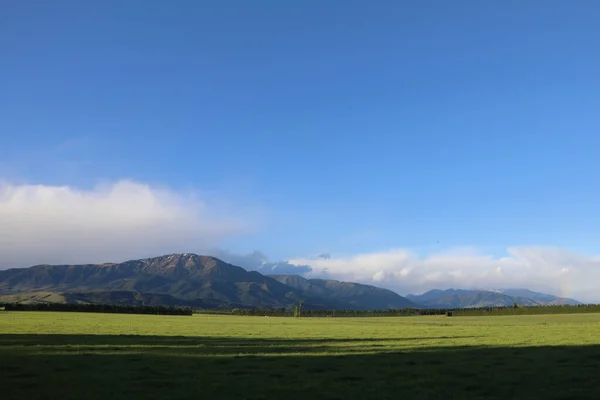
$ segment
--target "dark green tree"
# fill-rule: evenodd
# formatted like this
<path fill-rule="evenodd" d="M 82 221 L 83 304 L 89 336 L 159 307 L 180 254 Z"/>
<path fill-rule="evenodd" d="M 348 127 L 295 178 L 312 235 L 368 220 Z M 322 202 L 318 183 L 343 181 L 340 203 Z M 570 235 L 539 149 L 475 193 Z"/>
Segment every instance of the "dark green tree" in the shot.
<path fill-rule="evenodd" d="M 304 301 L 302 299 L 295 304 L 294 311 L 294 317 L 300 317 L 301 315 L 301 309 Z"/>

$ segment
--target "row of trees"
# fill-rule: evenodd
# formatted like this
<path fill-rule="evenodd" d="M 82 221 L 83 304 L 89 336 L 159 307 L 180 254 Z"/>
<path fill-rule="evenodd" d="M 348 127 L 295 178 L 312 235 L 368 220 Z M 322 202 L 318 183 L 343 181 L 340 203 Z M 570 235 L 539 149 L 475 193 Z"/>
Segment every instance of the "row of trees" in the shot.
<path fill-rule="evenodd" d="M 144 306 L 122 305 L 96 304 L 75 304 L 53 303 L 34 303 L 30 304 L 16 303 L 8 303 L 4 304 L 0 304 L 0 308 L 4 308 L 5 311 L 50 311 L 83 312 L 110 313 L 135 314 L 173 315 L 192 315 L 193 311 L 191 308 L 167 306 Z"/>
<path fill-rule="evenodd" d="M 430 316 L 435 315 L 458 316 L 491 316 L 514 315 L 556 314 L 579 313 L 600 313 L 600 305 L 592 304 L 587 305 L 559 305 L 537 306 L 519 306 L 472 308 L 450 309 L 443 308 L 439 309 L 419 309 L 411 308 L 380 310 L 324 310 L 302 309 L 296 305 L 292 307 L 275 309 L 246 309 L 236 308 L 229 311 L 227 314 L 253 316 L 292 317 L 381 317 L 389 316 L 391 317 L 406 316 Z M 219 313 L 227 313 L 223 311 Z"/>
<path fill-rule="evenodd" d="M 514 305 L 511 307 L 498 307 L 476 308 L 459 309 L 453 310 L 453 315 L 458 316 L 492 316 L 515 315 L 531 315 L 554 314 L 596 313 L 600 313 L 600 304 L 581 304 L 579 305 L 557 305 L 535 306 L 522 306 Z"/>
<path fill-rule="evenodd" d="M 447 310 L 421 309 L 408 308 L 402 309 L 374 310 L 347 310 L 343 309 L 329 310 L 301 309 L 301 304 L 295 304 L 292 308 L 266 309 L 244 309 L 238 308 L 230 310 L 229 314 L 237 315 L 256 316 L 287 317 L 371 317 L 394 316 L 407 316 L 430 315 L 445 315 Z M 199 310 L 198 313 L 204 313 Z"/>
<path fill-rule="evenodd" d="M 297 302 L 285 308 L 272 309 L 236 308 L 228 310 L 200 309 L 194 309 L 187 307 L 161 306 L 140 306 L 128 305 L 37 303 L 30 304 L 14 303 L 0 304 L 6 311 L 61 311 L 111 313 L 140 314 L 171 315 L 192 315 L 192 313 L 257 316 L 286 317 L 384 317 L 441 315 L 452 316 L 493 316 L 516 315 L 557 314 L 582 313 L 600 313 L 600 304 L 576 305 L 525 306 L 497 307 L 451 309 L 418 309 L 412 308 L 377 310 L 328 310 L 302 309 L 303 302 Z"/>

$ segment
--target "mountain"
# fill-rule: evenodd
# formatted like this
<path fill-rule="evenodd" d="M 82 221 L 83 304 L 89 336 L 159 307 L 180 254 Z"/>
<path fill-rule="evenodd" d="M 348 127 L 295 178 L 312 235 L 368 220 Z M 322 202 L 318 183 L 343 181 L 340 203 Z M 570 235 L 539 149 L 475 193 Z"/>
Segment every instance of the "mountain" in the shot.
<path fill-rule="evenodd" d="M 470 308 L 504 306 L 512 306 L 515 302 L 519 305 L 526 306 L 535 306 L 561 304 L 582 304 L 572 299 L 565 299 L 546 294 L 534 292 L 524 289 L 509 289 L 501 291 L 475 290 L 458 290 L 454 289 L 442 290 L 435 289 L 419 295 L 407 295 L 406 298 L 423 307 L 430 308 Z"/>
<path fill-rule="evenodd" d="M 575 305 L 582 304 L 581 302 L 574 299 L 569 298 L 565 298 L 543 293 L 537 292 L 532 291 L 527 289 L 505 289 L 499 291 L 503 293 L 513 297 L 526 298 L 531 299 L 537 302 L 547 305 Z"/>
<path fill-rule="evenodd" d="M 482 307 L 513 305 L 515 300 L 510 296 L 500 293 L 488 291 L 477 291 L 448 289 L 449 290 L 432 290 L 421 295 L 407 295 L 406 298 L 426 308 L 459 308 Z M 532 305 L 530 304 L 522 304 L 525 305 Z"/>
<path fill-rule="evenodd" d="M 399 295 L 389 290 L 367 285 L 349 282 L 342 282 L 335 280 L 311 279 L 306 279 L 297 275 L 271 275 L 269 276 L 284 284 L 299 290 L 304 295 L 323 298 L 329 302 L 333 302 L 342 305 L 351 306 L 351 308 L 367 310 L 372 309 L 394 309 L 418 307 L 414 303 Z"/>
<path fill-rule="evenodd" d="M 462 308 L 498 306 L 527 305 L 582 304 L 575 300 L 522 289 L 486 290 L 432 290 L 423 294 L 403 297 L 389 290 L 362 284 L 321 279 L 306 279 L 297 275 L 264 275 L 256 271 L 249 271 L 213 257 L 184 253 L 118 263 L 75 265 L 39 265 L 27 268 L 0 271 L 0 302 L 55 302 L 186 306 L 204 308 L 287 308 L 293 303 L 303 299 L 305 309 L 354 309 L 361 310 L 417 307 L 436 308 Z M 271 267 L 270 271 L 283 270 L 286 265 Z"/>
<path fill-rule="evenodd" d="M 123 304 L 156 304 L 190 306 L 211 308 L 228 307 L 284 308 L 299 300 L 304 300 L 304 308 L 330 308 L 366 309 L 376 305 L 381 308 L 386 305 L 402 304 L 401 297 L 392 292 L 363 285 L 330 281 L 311 283 L 315 290 L 307 290 L 284 283 L 276 279 L 226 263 L 216 258 L 191 254 L 172 254 L 159 257 L 118 263 L 75 265 L 40 265 L 27 268 L 0 271 L 0 301 L 48 301 Z"/>
<path fill-rule="evenodd" d="M 98 298 L 98 292 L 104 292 L 100 298 L 111 300 L 106 292 L 131 292 L 130 296 L 137 294 L 169 295 L 172 299 L 166 303 L 179 303 L 185 305 L 200 299 L 207 304 L 236 304 L 251 307 L 285 307 L 299 299 L 299 294 L 291 288 L 257 272 L 250 272 L 212 257 L 189 254 L 174 254 L 142 260 L 136 260 L 115 264 L 87 265 L 40 265 L 29 268 L 0 271 L 0 290 L 5 293 L 41 291 L 59 293 L 70 293 L 72 299 L 75 294 L 88 298 Z"/>

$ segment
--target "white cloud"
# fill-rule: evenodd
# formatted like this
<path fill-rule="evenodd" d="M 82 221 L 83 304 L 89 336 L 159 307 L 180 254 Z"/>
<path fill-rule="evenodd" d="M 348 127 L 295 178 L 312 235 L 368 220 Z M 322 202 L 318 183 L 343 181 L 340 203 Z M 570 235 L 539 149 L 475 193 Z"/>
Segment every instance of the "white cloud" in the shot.
<path fill-rule="evenodd" d="M 294 273 L 367 283 L 389 288 L 401 294 L 418 293 L 435 288 L 510 288 L 523 287 L 587 301 L 600 301 L 596 286 L 600 279 L 600 258 L 571 252 L 565 249 L 536 247 L 509 247 L 506 257 L 497 257 L 463 248 L 421 257 L 408 250 L 401 249 L 337 258 L 328 254 L 312 259 L 294 259 L 287 262 L 269 263 L 265 255 L 257 252 L 242 256 L 215 248 L 224 239 L 251 231 L 254 222 L 231 213 L 241 208 L 221 202 L 201 201 L 198 196 L 125 180 L 87 190 L 70 187 L 0 183 L 0 268 L 23 267 L 44 263 L 96 263 L 125 260 L 178 252 L 195 252 L 215 255 L 231 263 L 266 273 Z M 245 215 L 257 215 L 254 211 Z"/>
<path fill-rule="evenodd" d="M 24 267 L 42 263 L 92 263 L 123 260 L 167 253 L 197 251 L 211 247 L 219 243 L 221 239 L 244 232 L 252 226 L 250 221 L 232 216 L 218 205 L 208 205 L 193 195 L 177 193 L 167 189 L 125 180 L 114 183 L 101 185 L 91 190 L 82 190 L 67 186 L 24 185 L 0 184 L 0 268 Z"/>
<path fill-rule="evenodd" d="M 259 251 L 255 251 L 248 254 L 240 254 L 226 250 L 217 248 L 206 250 L 206 254 L 216 257 L 226 262 L 243 268 L 247 270 L 254 270 L 266 275 L 281 274 L 291 274 L 300 275 L 305 274 L 311 271 L 310 267 L 303 265 L 294 265 L 284 261 L 271 262 L 265 254 Z"/>
<path fill-rule="evenodd" d="M 367 283 L 389 288 L 401 294 L 420 293 L 430 289 L 461 288 L 465 289 L 478 288 L 525 288 L 542 291 L 562 296 L 571 296 L 583 301 L 600 301 L 600 296 L 597 291 L 597 282 L 600 282 L 600 258 L 578 254 L 563 249 L 539 247 L 515 247 L 507 249 L 507 257 L 496 257 L 465 249 L 421 257 L 407 250 L 399 249 L 379 253 L 363 254 L 345 258 L 317 259 L 302 259 L 288 260 L 292 264 L 311 266 L 313 276 L 325 275 L 337 279 Z"/>

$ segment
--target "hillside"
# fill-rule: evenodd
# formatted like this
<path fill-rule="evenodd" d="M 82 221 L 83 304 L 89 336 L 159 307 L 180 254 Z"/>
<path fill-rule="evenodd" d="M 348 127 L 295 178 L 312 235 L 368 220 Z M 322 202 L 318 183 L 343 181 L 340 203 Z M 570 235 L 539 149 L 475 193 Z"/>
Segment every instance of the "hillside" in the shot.
<path fill-rule="evenodd" d="M 580 304 L 578 301 L 523 289 L 487 290 L 432 290 L 423 294 L 403 297 L 389 290 L 357 283 L 320 279 L 309 279 L 296 275 L 264 275 L 256 271 L 249 271 L 213 257 L 184 253 L 116 263 L 76 265 L 39 265 L 27 268 L 0 271 L 0 302 L 50 302 L 185 306 L 205 308 L 288 308 L 293 303 L 303 299 L 305 309 L 353 309 L 360 310 L 420 307 L 427 308 L 467 308 L 520 305 L 530 306 L 543 305 Z"/>
<path fill-rule="evenodd" d="M 419 295 L 407 295 L 406 298 L 421 306 L 428 308 L 470 308 L 504 306 L 511 306 L 515 303 L 524 306 L 536 306 L 562 304 L 582 304 L 572 299 L 566 299 L 551 295 L 531 291 L 524 289 L 510 289 L 502 291 L 472 290 L 458 290 L 454 289 L 442 290 L 435 289 Z"/>
<path fill-rule="evenodd" d="M 148 259 L 128 261 L 123 263 L 94 265 L 40 265 L 29 268 L 0 271 L 0 292 L 7 294 L 36 292 L 41 291 L 68 294 L 67 302 L 77 298 L 94 302 L 98 300 L 123 303 L 128 296 L 134 302 L 135 295 L 166 295 L 162 298 L 166 303 L 186 305 L 201 300 L 206 304 L 212 305 L 231 304 L 253 307 L 285 307 L 299 299 L 299 293 L 291 288 L 257 272 L 250 272 L 212 257 L 200 256 L 193 254 L 175 254 Z"/>
<path fill-rule="evenodd" d="M 393 309 L 417 307 L 413 302 L 389 290 L 372 286 L 350 282 L 342 282 L 335 280 L 311 279 L 306 279 L 297 275 L 272 275 L 270 276 L 278 281 L 301 291 L 305 295 L 317 296 L 339 304 L 346 304 L 356 309 Z"/>
<path fill-rule="evenodd" d="M 99 291 L 77 292 L 60 292 L 34 291 L 32 292 L 21 292 L 10 294 L 0 294 L 0 302 L 13 303 L 59 303 L 82 304 L 108 304 L 144 306 L 186 306 L 200 308 L 217 308 L 225 304 L 221 302 L 212 300 L 195 299 L 187 300 L 181 299 L 165 294 L 143 293 L 132 291 Z"/>
<path fill-rule="evenodd" d="M 559 297 L 553 295 L 537 292 L 532 291 L 527 289 L 507 289 L 499 291 L 510 296 L 514 297 L 531 299 L 539 303 L 546 305 L 574 305 L 583 304 L 575 299 Z"/>
<path fill-rule="evenodd" d="M 299 300 L 304 300 L 304 308 L 337 308 L 358 309 L 404 307 L 412 304 L 393 292 L 369 286 L 335 281 L 311 281 L 312 290 L 305 290 L 297 285 L 288 283 L 226 263 L 216 258 L 191 254 L 173 254 L 154 258 L 116 263 L 77 265 L 40 265 L 28 268 L 0 271 L 0 301 L 41 302 L 45 301 L 123 304 L 156 304 L 189 306 L 209 308 L 228 307 L 283 308 Z"/>

